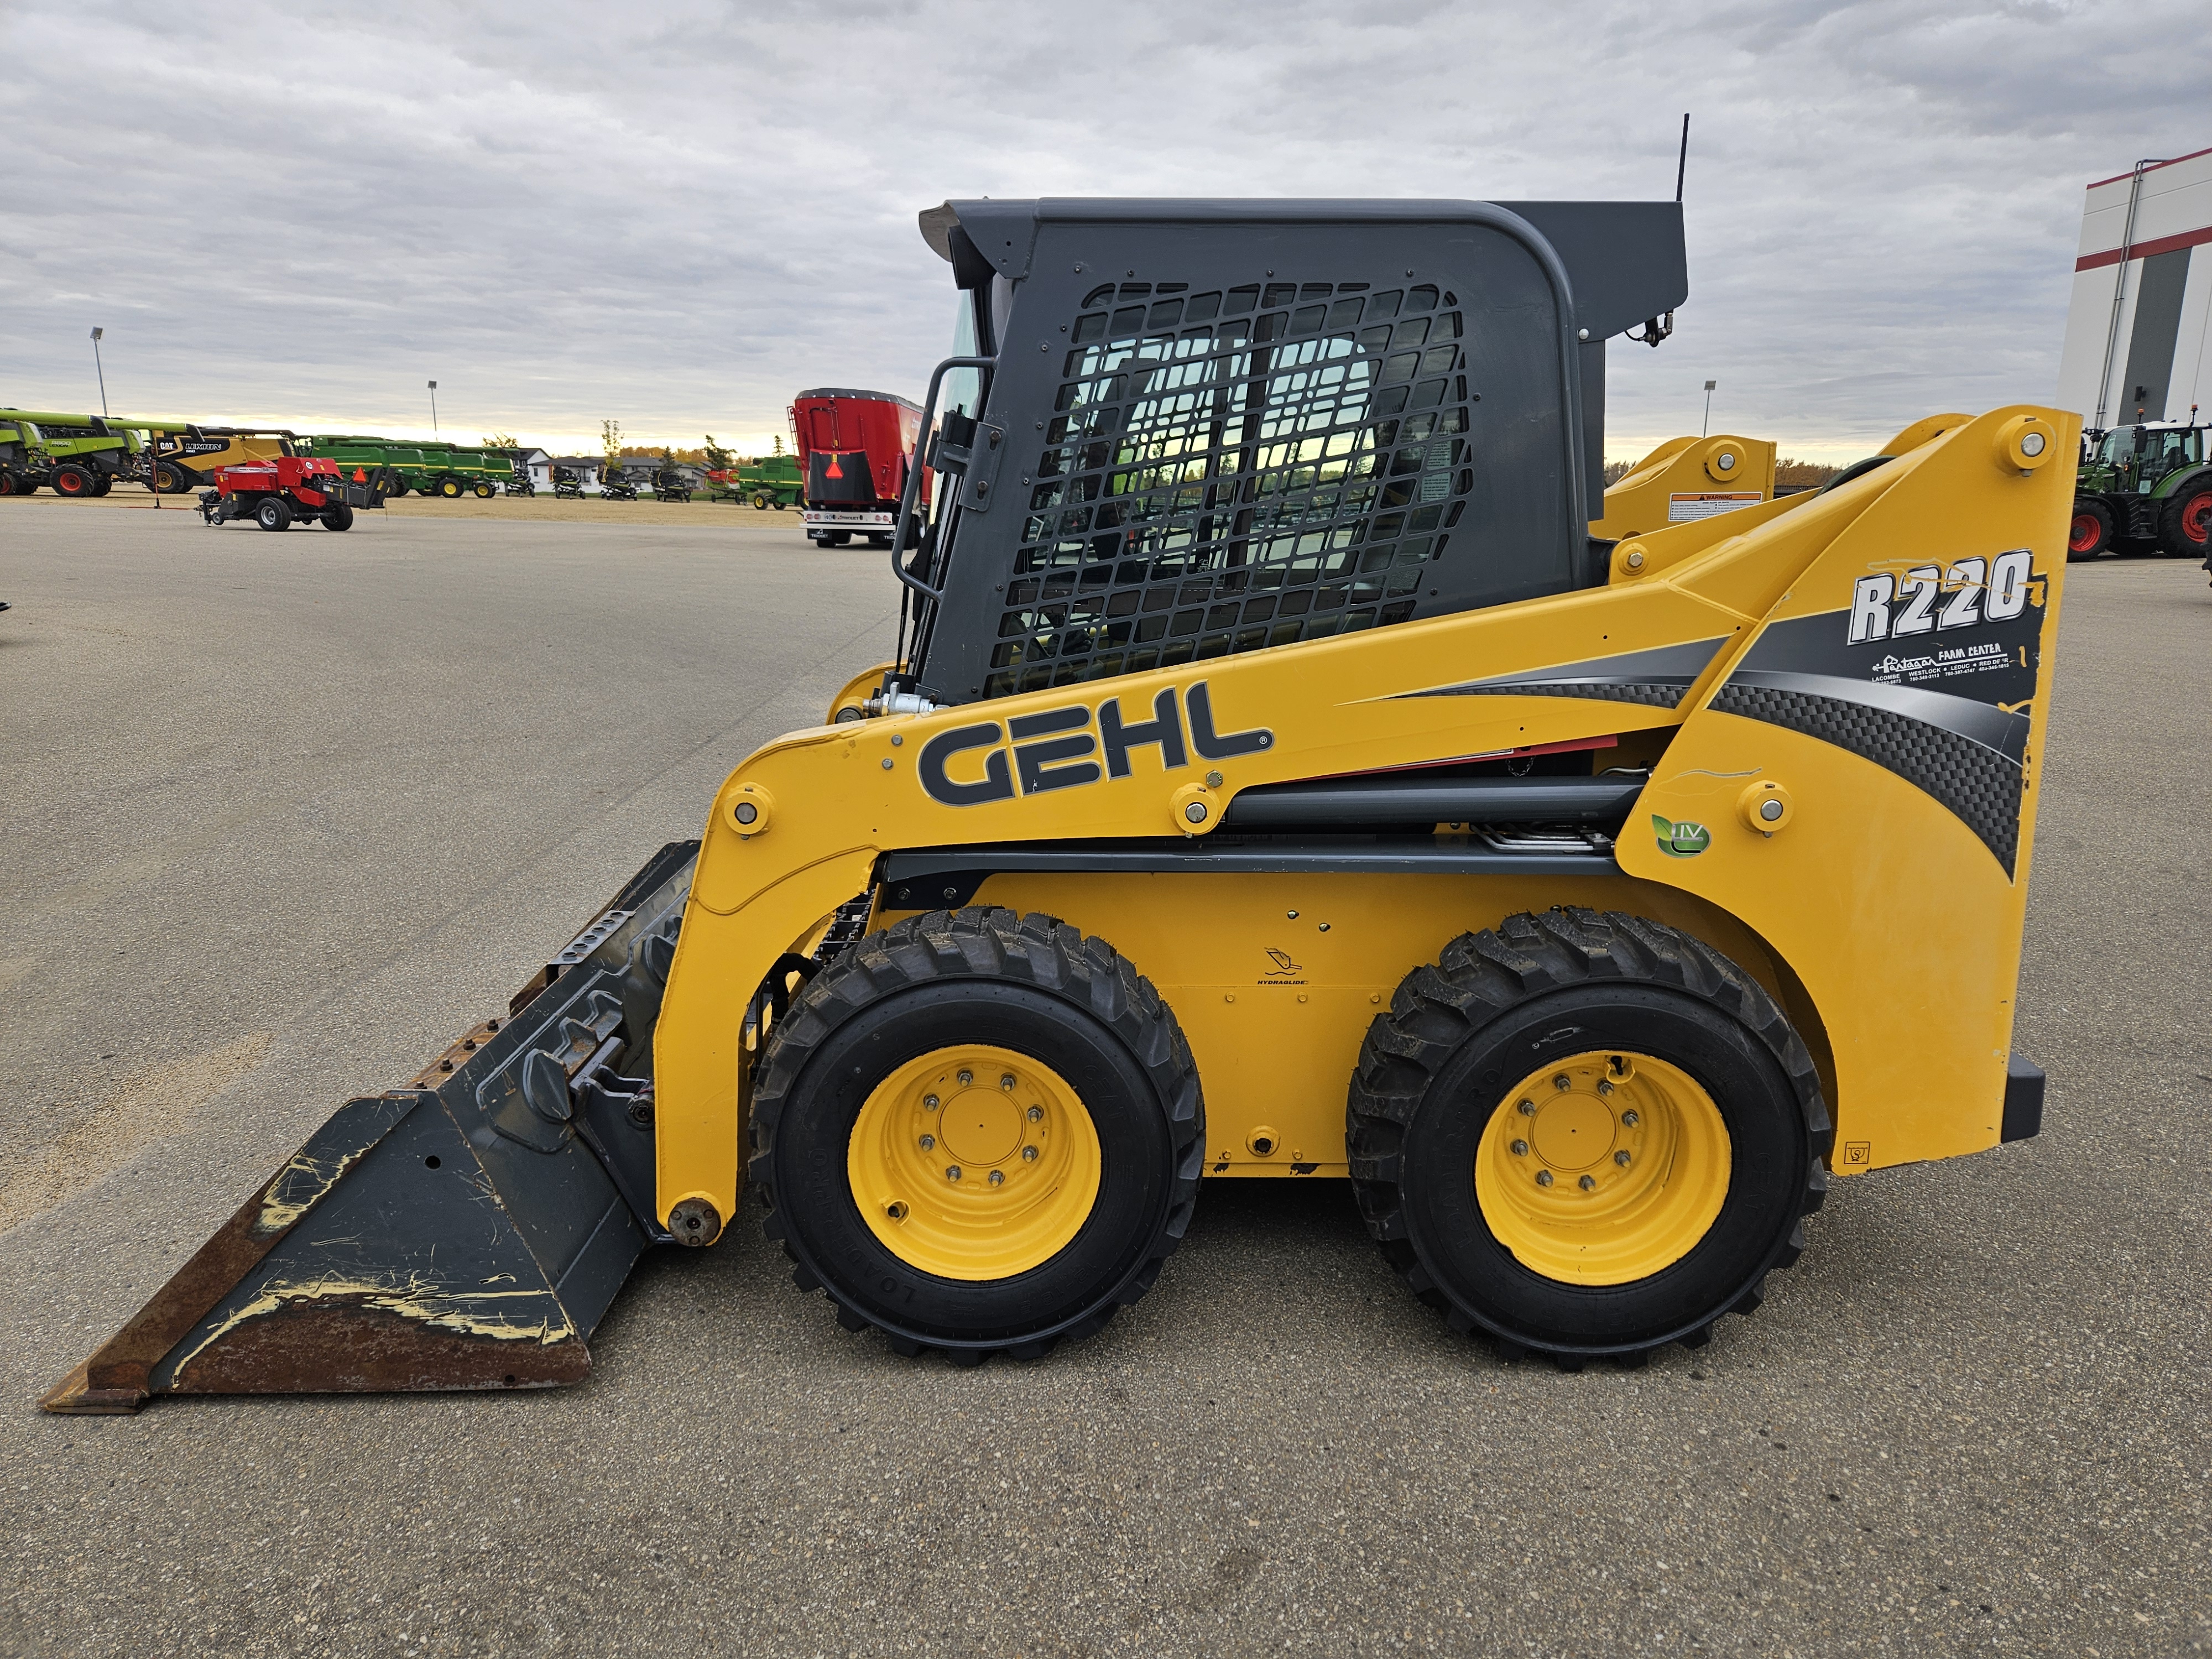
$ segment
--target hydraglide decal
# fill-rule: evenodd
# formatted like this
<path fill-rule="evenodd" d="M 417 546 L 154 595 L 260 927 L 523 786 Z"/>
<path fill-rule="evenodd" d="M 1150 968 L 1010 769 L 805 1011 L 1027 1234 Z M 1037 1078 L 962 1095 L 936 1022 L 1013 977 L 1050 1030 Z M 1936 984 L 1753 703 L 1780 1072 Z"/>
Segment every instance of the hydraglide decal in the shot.
<path fill-rule="evenodd" d="M 1012 717 L 1006 722 L 986 721 L 940 732 L 922 746 L 916 770 L 925 793 L 945 805 L 967 806 L 1013 799 L 1018 788 L 1024 797 L 1132 775 L 1132 755 L 1148 747 L 1158 750 L 1163 772 L 1188 766 L 1192 750 L 1203 761 L 1220 761 L 1270 749 L 1274 733 L 1267 727 L 1224 733 L 1217 732 L 1207 682 L 1189 686 L 1179 711 L 1176 690 L 1170 686 L 1157 693 L 1148 719 L 1127 720 L 1120 697 L 1108 697 L 1095 707 L 1086 702 Z M 1185 741 L 1184 713 L 1188 715 L 1188 744 Z M 951 776 L 956 763 L 963 778 Z"/>
<path fill-rule="evenodd" d="M 1403 695 L 1410 696 L 1502 695 L 1565 696 L 1636 703 L 1674 709 L 1725 641 L 1714 638 L 1529 670 Z"/>
<path fill-rule="evenodd" d="M 2010 875 L 2014 872 L 2031 704 L 2037 693 L 2045 582 L 2033 571 L 2029 550 L 2011 550 L 1990 559 L 1976 556 L 1863 577 L 1855 582 L 1850 608 L 1770 623 L 1711 702 L 1712 708 L 1812 735 L 1882 766 L 1937 799 L 1976 833 Z"/>

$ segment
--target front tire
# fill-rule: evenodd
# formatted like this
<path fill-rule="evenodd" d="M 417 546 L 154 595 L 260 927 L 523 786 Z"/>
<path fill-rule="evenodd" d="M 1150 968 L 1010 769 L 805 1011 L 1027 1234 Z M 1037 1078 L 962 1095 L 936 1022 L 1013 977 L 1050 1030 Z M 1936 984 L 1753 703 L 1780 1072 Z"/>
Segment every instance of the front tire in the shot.
<path fill-rule="evenodd" d="M 770 1036 L 753 1103 L 751 1176 L 769 1203 L 769 1236 L 782 1241 L 802 1289 L 823 1289 L 849 1329 L 878 1328 L 902 1354 L 936 1351 L 971 1364 L 998 1352 L 1028 1358 L 1096 1330 L 1150 1288 L 1192 1215 L 1204 1149 L 1203 1109 L 1194 1060 L 1172 1013 L 1151 985 L 1109 946 L 1048 917 L 978 907 L 916 916 L 859 941 L 806 986 Z"/>
<path fill-rule="evenodd" d="M 354 510 L 349 505 L 342 502 L 334 504 L 325 509 L 320 521 L 328 531 L 344 532 L 352 528 L 354 521 Z"/>
<path fill-rule="evenodd" d="M 69 498 L 91 498 L 95 493 L 95 481 L 89 471 L 74 463 L 64 463 L 54 469 L 50 482 L 56 494 Z"/>
<path fill-rule="evenodd" d="M 1369 1228 L 1407 1282 L 1458 1329 L 1488 1334 L 1507 1358 L 1537 1351 L 1571 1367 L 1599 1356 L 1634 1363 L 1673 1340 L 1699 1346 L 1723 1313 L 1755 1310 L 1768 1272 L 1793 1264 L 1804 1246 L 1802 1218 L 1822 1201 L 1832 1130 L 1811 1057 L 1771 997 L 1743 970 L 1692 936 L 1641 918 L 1572 909 L 1509 918 L 1498 930 L 1462 936 L 1403 982 L 1364 1043 L 1346 1111 L 1352 1176 Z"/>
<path fill-rule="evenodd" d="M 279 497 L 269 496 L 261 501 L 254 510 L 253 516 L 258 527 L 265 532 L 282 532 L 289 529 L 294 517 L 288 503 Z"/>
<path fill-rule="evenodd" d="M 2115 533 L 2115 522 L 2110 509 L 2100 501 L 2092 499 L 2076 499 L 2069 527 L 2067 558 L 2069 562 L 2094 561 L 2110 550 Z"/>

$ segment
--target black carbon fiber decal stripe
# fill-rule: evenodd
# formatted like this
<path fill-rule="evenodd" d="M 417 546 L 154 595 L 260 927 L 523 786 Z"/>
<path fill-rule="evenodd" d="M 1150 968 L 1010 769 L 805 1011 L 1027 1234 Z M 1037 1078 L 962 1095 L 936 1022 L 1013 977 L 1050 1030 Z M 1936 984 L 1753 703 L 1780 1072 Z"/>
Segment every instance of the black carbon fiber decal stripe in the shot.
<path fill-rule="evenodd" d="M 2021 767 L 1985 745 L 1920 720 L 1865 704 L 1771 687 L 1741 685 L 1731 682 L 1713 698 L 1711 708 L 1814 737 L 1867 759 L 1912 783 L 1954 813 L 1984 842 L 2010 878 L 2014 874 L 2023 775 Z"/>
<path fill-rule="evenodd" d="M 1558 681 L 1488 684 L 1462 688 L 1454 694 L 1571 697 L 1621 702 L 1671 709 L 1678 707 L 1688 687 L 1680 684 Z"/>

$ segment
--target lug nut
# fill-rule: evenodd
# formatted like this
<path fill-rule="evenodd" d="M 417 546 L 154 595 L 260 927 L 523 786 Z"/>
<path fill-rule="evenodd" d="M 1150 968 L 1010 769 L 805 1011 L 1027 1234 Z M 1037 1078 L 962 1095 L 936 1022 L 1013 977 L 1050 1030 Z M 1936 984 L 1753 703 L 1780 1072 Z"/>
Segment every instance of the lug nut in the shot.
<path fill-rule="evenodd" d="M 962 1179 L 963 1172 L 961 1167 L 956 1164 L 947 1167 L 945 1173 L 948 1180 L 956 1182 Z"/>
<path fill-rule="evenodd" d="M 1553 1184 L 1553 1177 L 1550 1170 L 1539 1170 L 1535 1176 L 1535 1182 L 1540 1187 L 1549 1188 Z"/>
<path fill-rule="evenodd" d="M 1516 1139 L 1510 1143 L 1510 1151 L 1516 1156 L 1527 1156 L 1528 1150 L 1528 1143 L 1524 1139 Z"/>
<path fill-rule="evenodd" d="M 973 1073 L 963 1069 L 957 1073 L 957 1082 L 964 1087 L 973 1084 Z"/>
<path fill-rule="evenodd" d="M 1034 1163 L 1039 1158 L 1039 1150 L 1034 1144 L 1023 1147 L 1022 1157 L 1025 1162 Z"/>
<path fill-rule="evenodd" d="M 1041 1121 L 1044 1115 L 1041 1105 L 1033 1104 L 1027 1110 L 1027 1117 L 1030 1121 L 1034 1122 Z"/>
<path fill-rule="evenodd" d="M 1632 1164 L 1632 1154 L 1625 1149 L 1615 1153 L 1613 1160 L 1618 1167 L 1626 1168 Z"/>
<path fill-rule="evenodd" d="M 924 1097 L 923 1104 L 926 1110 L 935 1110 L 940 1103 L 939 1097 L 933 1094 L 930 1094 Z"/>
<path fill-rule="evenodd" d="M 1567 1074 L 1563 1073 L 1555 1075 L 1552 1081 L 1556 1091 L 1567 1091 L 1571 1086 L 1571 1082 Z"/>
<path fill-rule="evenodd" d="M 1635 1127 L 1640 1121 L 1639 1113 L 1631 1109 L 1621 1115 L 1620 1121 L 1624 1127 Z"/>
<path fill-rule="evenodd" d="M 1610 1081 L 1601 1080 L 1597 1085 L 1597 1092 L 1601 1097 L 1610 1097 L 1614 1091 L 1614 1086 Z"/>
<path fill-rule="evenodd" d="M 1594 1190 L 1596 1184 L 1594 1177 L 1586 1174 L 1579 1178 L 1578 1185 L 1583 1191 L 1587 1192 Z"/>
<path fill-rule="evenodd" d="M 921 1148 L 925 1151 L 933 1150 L 936 1143 L 936 1138 L 932 1134 L 924 1133 L 920 1139 Z"/>
<path fill-rule="evenodd" d="M 1517 1109 L 1522 1115 L 1533 1117 L 1535 1109 L 1533 1101 L 1525 1098 L 1517 1103 Z"/>
<path fill-rule="evenodd" d="M 1005 1175 L 1002 1170 L 994 1170 L 989 1173 L 988 1179 L 989 1184 L 994 1187 L 1003 1185 L 1005 1179 Z"/>
<path fill-rule="evenodd" d="M 1016 1079 L 1012 1073 L 1003 1073 L 1000 1080 L 1000 1085 L 1003 1091 L 1012 1091 L 1016 1085 Z"/>

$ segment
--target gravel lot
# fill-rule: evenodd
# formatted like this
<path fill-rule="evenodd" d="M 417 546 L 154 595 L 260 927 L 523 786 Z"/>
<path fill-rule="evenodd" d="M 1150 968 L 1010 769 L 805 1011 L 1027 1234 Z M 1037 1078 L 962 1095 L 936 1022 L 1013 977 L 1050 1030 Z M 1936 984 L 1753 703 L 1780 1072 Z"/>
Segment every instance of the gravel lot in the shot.
<path fill-rule="evenodd" d="M 0 1650 L 43 1654 L 1259 1654 L 1295 1653 L 2175 1654 L 2206 1646 L 2208 1281 L 2212 1099 L 2204 823 L 2212 797 L 2212 590 L 2179 561 L 2115 560 L 2072 573 L 2025 970 L 2020 1046 L 2051 1073 L 2045 1133 L 1989 1155 L 1842 1182 L 1762 1313 L 1636 1372 L 1506 1365 L 1449 1334 L 1387 1273 L 1340 1186 L 1209 1185 L 1191 1237 L 1151 1297 L 1097 1338 L 1033 1364 L 905 1363 L 796 1290 L 750 1213 L 715 1250 L 648 1259 L 601 1330 L 583 1387 L 532 1395 L 163 1401 L 136 1419 L 50 1419 L 33 1407 L 348 1092 L 396 1083 L 510 992 L 662 841 L 694 833 L 713 787 L 752 746 L 813 719 L 846 675 L 886 652 L 896 599 L 882 554 L 809 550 L 789 514 L 545 523 L 398 512 L 286 536 L 34 499 L 1 506 L 0 833 Z"/>

